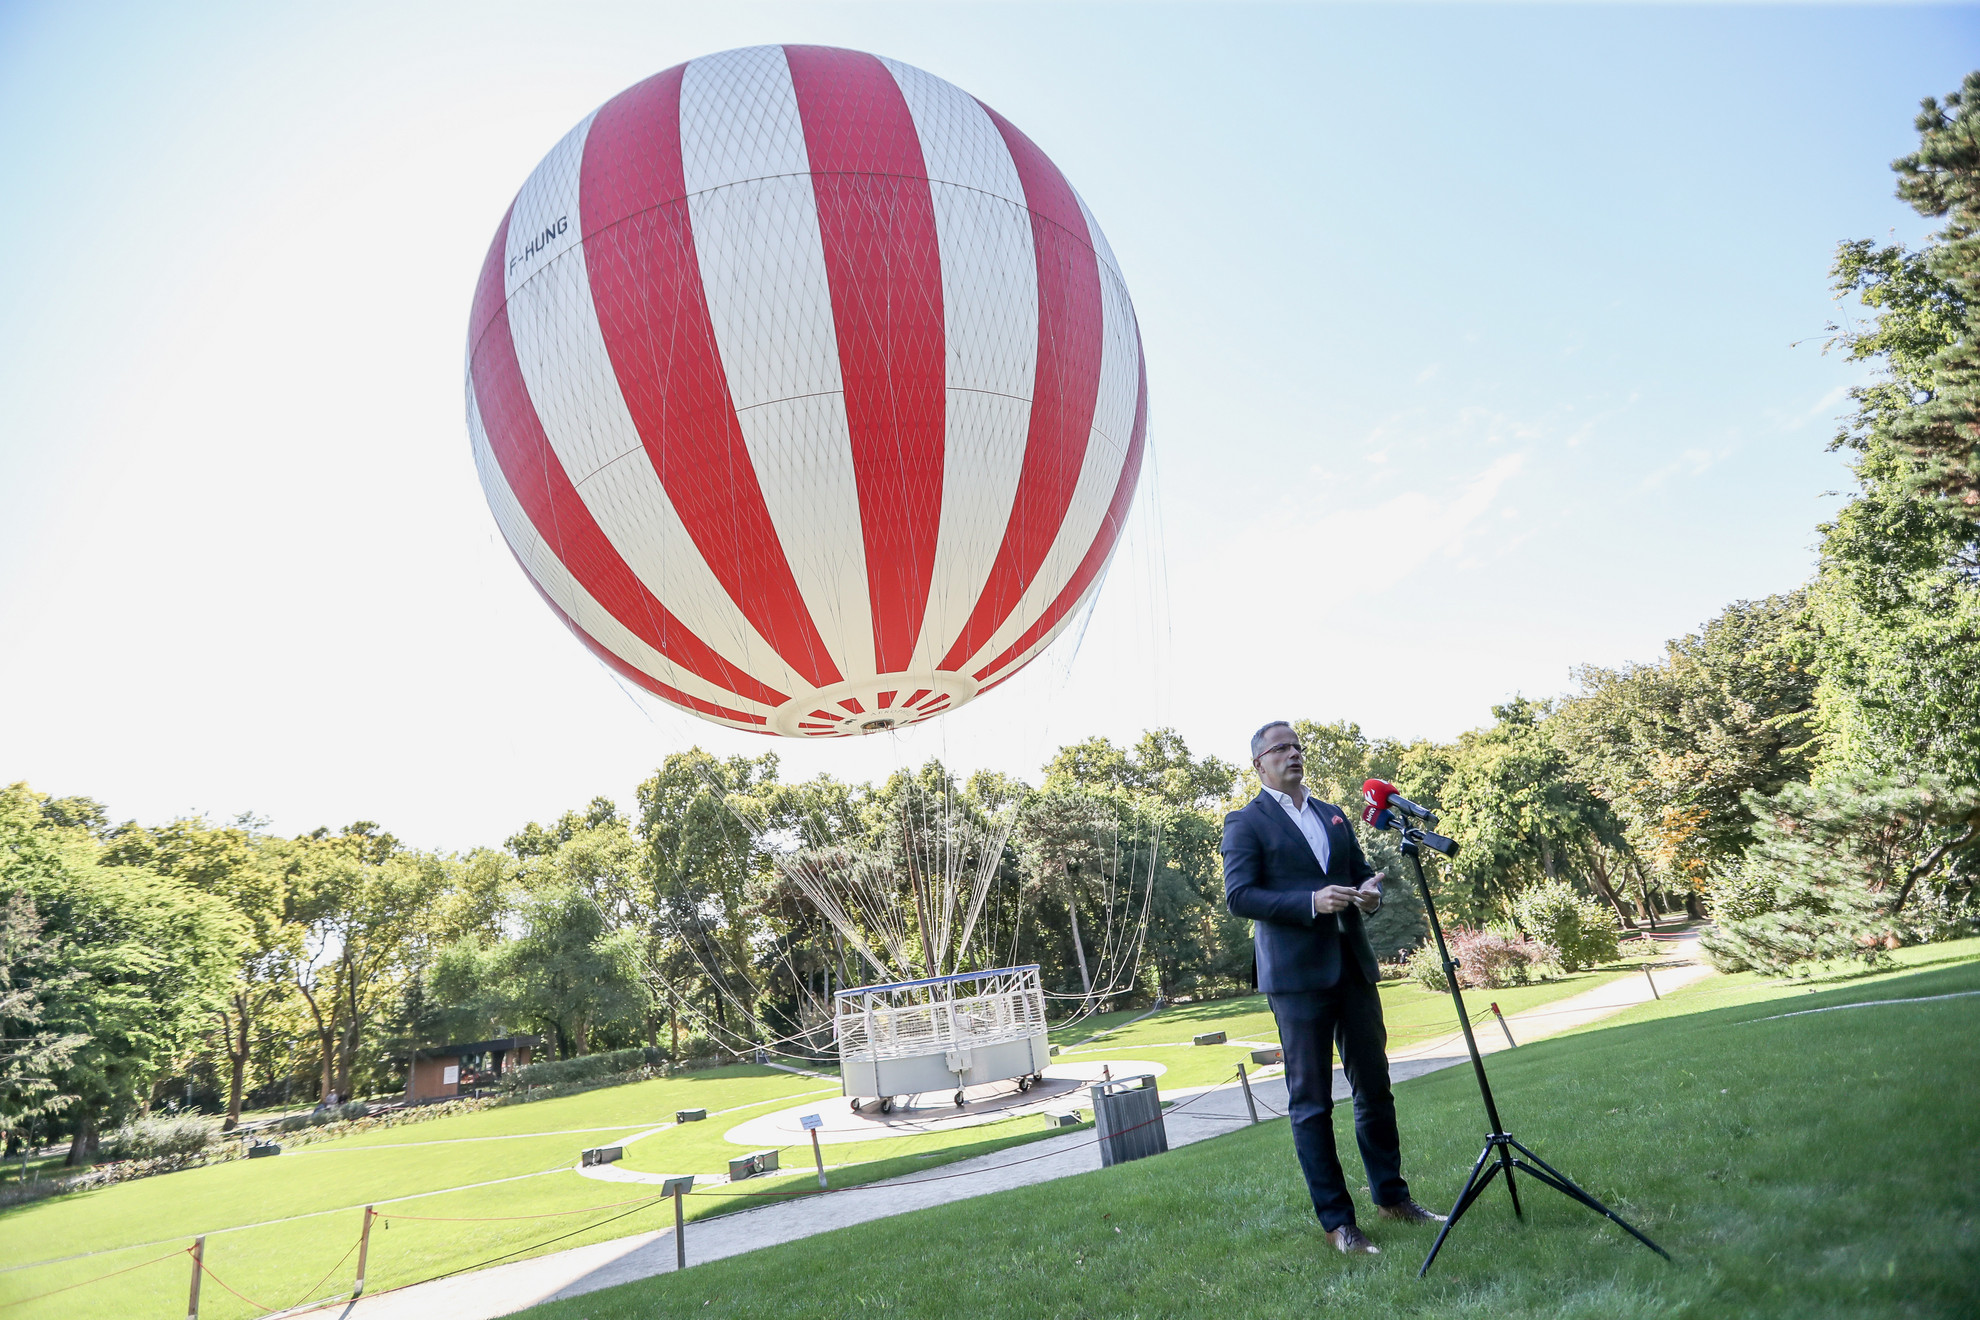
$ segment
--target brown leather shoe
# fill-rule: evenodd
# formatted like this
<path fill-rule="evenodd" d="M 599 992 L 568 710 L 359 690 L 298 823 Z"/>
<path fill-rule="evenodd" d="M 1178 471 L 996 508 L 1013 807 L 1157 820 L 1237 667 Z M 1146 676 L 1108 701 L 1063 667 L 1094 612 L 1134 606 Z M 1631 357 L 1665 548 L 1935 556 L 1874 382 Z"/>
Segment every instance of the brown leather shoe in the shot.
<path fill-rule="evenodd" d="M 1378 1216 L 1388 1220 L 1412 1224 L 1445 1223 L 1448 1217 L 1423 1207 L 1412 1199 L 1406 1198 L 1403 1202 L 1377 1207 Z"/>
<path fill-rule="evenodd" d="M 1354 1223 L 1349 1223 L 1327 1232 L 1327 1241 L 1343 1254 L 1380 1254 L 1380 1249 L 1371 1242 Z"/>

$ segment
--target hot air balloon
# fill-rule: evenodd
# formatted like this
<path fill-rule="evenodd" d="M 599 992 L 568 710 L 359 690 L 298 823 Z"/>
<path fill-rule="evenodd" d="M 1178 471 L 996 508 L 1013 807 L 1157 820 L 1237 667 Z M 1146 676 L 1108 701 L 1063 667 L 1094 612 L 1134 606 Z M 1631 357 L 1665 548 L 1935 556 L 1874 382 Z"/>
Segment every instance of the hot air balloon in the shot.
<path fill-rule="evenodd" d="M 1050 643 L 1098 588 L 1132 503 L 1143 455 L 1147 383 L 1134 311 L 1114 257 L 1087 207 L 1053 163 L 1014 125 L 949 83 L 901 62 L 831 47 L 761 46 L 695 59 L 627 89 L 581 121 L 535 168 L 496 231 L 473 298 L 466 365 L 467 420 L 480 479 L 503 537 L 545 601 L 604 664 L 658 698 L 719 724 L 787 737 L 837 737 L 909 725 L 957 708 L 1014 675 Z"/>

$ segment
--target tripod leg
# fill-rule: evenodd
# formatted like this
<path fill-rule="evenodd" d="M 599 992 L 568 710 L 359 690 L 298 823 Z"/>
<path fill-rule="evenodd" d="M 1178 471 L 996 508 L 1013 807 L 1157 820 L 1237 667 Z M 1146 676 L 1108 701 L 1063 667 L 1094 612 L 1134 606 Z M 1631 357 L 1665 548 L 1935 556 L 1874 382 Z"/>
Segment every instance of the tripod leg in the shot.
<path fill-rule="evenodd" d="M 1514 1178 L 1514 1162 L 1508 1145 L 1500 1145 L 1501 1156 L 1500 1165 L 1503 1169 L 1516 1218 L 1523 1220 L 1523 1214 Z M 1507 1136 L 1506 1141 L 1510 1144 L 1511 1138 Z"/>
<path fill-rule="evenodd" d="M 1523 1160 L 1517 1162 L 1518 1166 L 1539 1180 L 1602 1215 L 1668 1261 L 1672 1259 L 1666 1251 L 1595 1198 L 1549 1165 L 1532 1151 L 1516 1141 L 1510 1141 L 1511 1145 L 1534 1162 L 1531 1166 Z"/>
<path fill-rule="evenodd" d="M 1419 1278 L 1424 1277 L 1451 1231 L 1465 1212 L 1499 1171 L 1499 1164 L 1486 1164 L 1493 1150 L 1493 1144 L 1489 1142 L 1481 1153 L 1419 1272 Z"/>

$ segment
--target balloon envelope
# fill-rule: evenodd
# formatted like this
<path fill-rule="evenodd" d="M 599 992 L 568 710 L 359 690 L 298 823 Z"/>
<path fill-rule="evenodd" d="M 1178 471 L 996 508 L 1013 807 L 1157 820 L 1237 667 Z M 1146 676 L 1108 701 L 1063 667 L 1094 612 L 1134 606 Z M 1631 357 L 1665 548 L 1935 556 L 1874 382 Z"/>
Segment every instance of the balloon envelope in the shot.
<path fill-rule="evenodd" d="M 467 351 L 467 419 L 480 478 L 503 537 L 547 603 L 591 650 L 624 677 L 676 706 L 725 725 L 792 737 L 837 737 L 913 723 L 956 708 L 1011 676 L 1044 649 L 1097 587 L 1125 522 L 1139 475 L 1146 419 L 1145 369 L 1132 304 L 1100 228 L 1056 166 L 1017 128 L 949 83 L 899 62 L 830 47 L 765 46 L 699 58 L 627 89 L 577 125 L 529 176 L 494 237 L 474 296 Z"/>

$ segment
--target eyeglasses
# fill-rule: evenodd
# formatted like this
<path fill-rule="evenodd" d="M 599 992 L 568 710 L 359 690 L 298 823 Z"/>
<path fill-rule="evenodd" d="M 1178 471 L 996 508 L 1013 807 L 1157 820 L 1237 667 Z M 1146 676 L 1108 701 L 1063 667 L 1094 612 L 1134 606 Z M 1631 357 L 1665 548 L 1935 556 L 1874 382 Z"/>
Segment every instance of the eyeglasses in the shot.
<path fill-rule="evenodd" d="M 1296 740 L 1284 742 L 1271 746 L 1261 753 L 1257 759 L 1260 759 L 1290 750 L 1303 752 L 1302 744 Z"/>

